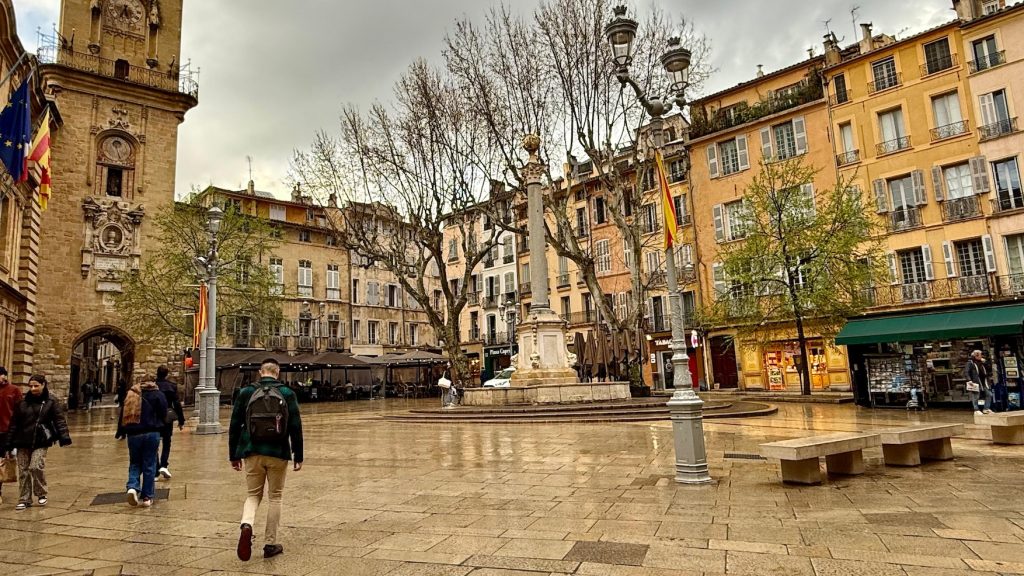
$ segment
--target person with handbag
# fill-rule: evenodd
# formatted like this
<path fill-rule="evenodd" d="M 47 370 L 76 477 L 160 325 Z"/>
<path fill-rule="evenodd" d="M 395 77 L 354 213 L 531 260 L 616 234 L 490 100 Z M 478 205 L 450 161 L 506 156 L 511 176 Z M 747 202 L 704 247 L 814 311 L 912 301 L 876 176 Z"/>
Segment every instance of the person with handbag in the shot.
<path fill-rule="evenodd" d="M 975 414 L 986 414 L 991 413 L 992 399 L 992 388 L 984 358 L 981 350 L 973 350 L 964 370 L 966 382 L 966 388 Z M 981 402 L 982 393 L 985 401 Z"/>
<path fill-rule="evenodd" d="M 157 471 L 157 462 L 161 433 L 165 425 L 168 409 L 167 400 L 155 382 L 149 381 L 136 385 L 129 389 L 123 402 L 117 430 L 115 436 L 116 440 L 126 436 L 129 452 L 129 462 L 128 479 L 126 485 L 126 498 L 129 505 L 136 506 L 151 507 L 155 494 L 155 479 Z"/>
<path fill-rule="evenodd" d="M 58 402 L 51 398 L 45 377 L 41 375 L 32 375 L 29 380 L 29 392 L 18 405 L 13 413 L 4 451 L 9 457 L 16 448 L 19 471 L 20 495 L 16 510 L 23 510 L 32 505 L 32 496 L 36 496 L 39 506 L 46 506 L 48 490 L 45 474 L 45 461 L 47 450 L 56 442 L 62 447 L 72 444 L 64 413 Z"/>
<path fill-rule="evenodd" d="M 9 428 L 14 410 L 23 399 L 22 390 L 17 386 L 9 381 L 6 367 L 0 366 L 0 492 L 4 482 L 17 482 L 18 475 L 16 459 L 12 458 L 8 459 L 3 457 L 2 449 L 6 446 L 7 433 Z M 2 494 L 0 494 L 0 504 L 3 503 Z"/>
<path fill-rule="evenodd" d="M 179 431 L 183 429 L 185 423 L 184 410 L 179 400 L 177 384 L 168 380 L 169 369 L 162 365 L 157 368 L 157 386 L 164 395 L 166 399 L 168 407 L 164 426 L 161 432 L 161 448 L 158 466 L 158 479 L 169 480 L 172 476 L 169 470 L 169 461 L 174 424 L 177 422 Z"/>

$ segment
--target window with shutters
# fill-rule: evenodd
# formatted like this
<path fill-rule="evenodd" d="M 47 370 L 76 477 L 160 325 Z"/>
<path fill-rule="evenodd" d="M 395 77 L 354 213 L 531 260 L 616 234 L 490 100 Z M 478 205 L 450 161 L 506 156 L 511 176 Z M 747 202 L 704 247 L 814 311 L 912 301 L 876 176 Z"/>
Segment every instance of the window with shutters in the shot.
<path fill-rule="evenodd" d="M 869 86 L 869 92 L 876 92 L 889 89 L 900 85 L 900 78 L 896 68 L 894 57 L 889 57 L 872 63 L 872 75 L 874 80 Z"/>
<path fill-rule="evenodd" d="M 509 233 L 502 239 L 503 249 L 502 248 L 503 256 L 503 264 L 511 264 L 514 260 L 514 246 L 513 242 L 514 238 L 513 234 Z"/>
<path fill-rule="evenodd" d="M 1004 237 L 1006 249 L 1008 271 L 1011 278 L 1011 284 L 1015 289 L 1012 291 L 1016 294 L 1024 293 L 1024 233 Z"/>
<path fill-rule="evenodd" d="M 284 272 L 283 261 L 281 258 L 273 257 L 268 261 L 270 262 L 269 266 L 271 274 L 274 280 L 274 285 L 271 289 L 272 293 L 276 295 L 282 295 L 284 288 Z"/>
<path fill-rule="evenodd" d="M 722 175 L 729 175 L 740 171 L 739 152 L 736 140 L 732 139 L 718 144 L 719 154 L 721 162 Z"/>
<path fill-rule="evenodd" d="M 741 239 L 746 236 L 746 213 L 742 201 L 735 201 L 724 205 L 724 222 L 725 240 L 730 241 Z"/>
<path fill-rule="evenodd" d="M 955 249 L 958 275 L 963 276 L 978 276 L 986 274 L 985 267 L 985 260 L 981 238 L 966 240 L 953 243 Z"/>
<path fill-rule="evenodd" d="M 899 264 L 900 282 L 903 286 L 902 294 L 904 300 L 917 301 L 927 298 L 928 293 L 926 284 L 929 279 L 926 268 L 931 264 L 925 260 L 925 256 L 921 248 L 899 251 L 897 254 Z"/>
<path fill-rule="evenodd" d="M 367 281 L 367 304 L 373 306 L 380 306 L 380 284 L 377 282 Z"/>
<path fill-rule="evenodd" d="M 628 239 L 624 238 L 622 243 L 623 249 L 623 260 L 624 266 L 626 270 L 631 270 L 635 267 L 634 256 L 631 245 Z"/>
<path fill-rule="evenodd" d="M 595 209 L 595 221 L 598 225 L 606 223 L 607 219 L 606 212 L 606 205 L 604 197 L 598 197 L 594 199 Z"/>
<path fill-rule="evenodd" d="M 600 240 L 595 243 L 595 266 L 597 274 L 606 274 L 611 272 L 611 258 L 609 246 L 609 240 L 605 239 L 606 240 Z"/>
<path fill-rule="evenodd" d="M 379 321 L 368 321 L 367 343 L 372 345 L 373 344 L 379 344 Z"/>
<path fill-rule="evenodd" d="M 450 238 L 448 246 L 448 261 L 453 262 L 458 261 L 459 257 L 458 240 L 455 238 Z"/>
<path fill-rule="evenodd" d="M 649 276 L 654 276 L 663 273 L 662 260 L 662 255 L 660 251 L 649 251 L 645 253 L 646 265 L 647 265 L 646 270 Z"/>
<path fill-rule="evenodd" d="M 676 216 L 676 221 L 677 225 L 683 225 L 689 223 L 689 217 L 687 210 L 686 197 L 684 193 L 673 197 L 673 203 Z"/>
<path fill-rule="evenodd" d="M 327 265 L 326 280 L 326 298 L 329 300 L 341 300 L 340 287 L 340 273 L 339 266 L 335 264 Z"/>
<path fill-rule="evenodd" d="M 517 289 L 516 283 L 515 272 L 506 272 L 504 275 L 504 292 L 509 299 L 514 299 Z"/>
<path fill-rule="evenodd" d="M 954 91 L 942 95 L 931 97 L 932 108 L 935 127 L 931 131 L 931 137 L 933 141 L 960 135 L 967 132 L 967 125 L 961 114 L 960 101 L 958 92 Z"/>
<path fill-rule="evenodd" d="M 1018 163 L 1015 157 L 1010 159 L 994 162 L 992 166 L 995 178 L 998 208 L 1002 211 L 1015 209 L 1024 207 L 1024 195 L 1022 195 L 1021 183 Z"/>
<path fill-rule="evenodd" d="M 795 137 L 792 122 L 788 122 L 772 127 L 774 142 L 774 159 L 779 160 L 784 160 L 795 156 L 797 153 Z"/>
<path fill-rule="evenodd" d="M 888 184 L 891 202 L 890 207 L 890 222 L 892 230 L 901 230 L 921 225 L 920 213 L 917 207 L 919 202 L 915 193 L 912 175 L 908 175 L 903 177 L 889 180 Z"/>
<path fill-rule="evenodd" d="M 313 293 L 313 282 L 312 263 L 307 260 L 300 260 L 298 264 L 298 295 L 301 297 L 312 297 Z"/>
<path fill-rule="evenodd" d="M 286 212 L 286 207 L 279 205 L 271 204 L 269 207 L 269 219 L 277 221 L 284 221 L 287 219 Z"/>
<path fill-rule="evenodd" d="M 943 38 L 924 45 L 925 64 L 922 69 L 923 75 L 928 75 L 952 68 L 954 64 L 953 57 L 951 53 L 948 38 Z"/>
<path fill-rule="evenodd" d="M 1016 118 L 1010 118 L 1007 96 L 1005 89 L 1000 89 L 990 93 L 982 94 L 979 99 L 982 116 L 982 124 L 979 128 L 980 137 L 982 141 L 993 139 L 1016 131 Z"/>

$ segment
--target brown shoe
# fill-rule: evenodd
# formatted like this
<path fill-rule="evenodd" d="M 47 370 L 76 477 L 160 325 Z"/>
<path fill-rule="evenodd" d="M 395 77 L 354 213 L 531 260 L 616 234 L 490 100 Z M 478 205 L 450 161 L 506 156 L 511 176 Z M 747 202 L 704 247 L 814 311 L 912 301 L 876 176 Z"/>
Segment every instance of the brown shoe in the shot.
<path fill-rule="evenodd" d="M 283 553 L 283 546 L 279 544 L 275 544 L 271 545 L 269 544 L 264 546 L 264 558 L 267 559 L 280 554 Z"/>
<path fill-rule="evenodd" d="M 253 534 L 252 525 L 246 523 L 241 524 L 240 533 L 237 549 L 237 555 L 240 560 L 245 561 L 250 560 L 252 550 Z"/>

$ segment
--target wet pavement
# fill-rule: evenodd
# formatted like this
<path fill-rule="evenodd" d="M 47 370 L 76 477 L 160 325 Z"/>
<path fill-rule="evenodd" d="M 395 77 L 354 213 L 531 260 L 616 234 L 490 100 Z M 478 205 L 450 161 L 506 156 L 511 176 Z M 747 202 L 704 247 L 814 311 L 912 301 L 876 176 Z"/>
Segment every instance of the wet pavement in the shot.
<path fill-rule="evenodd" d="M 868 470 L 863 476 L 832 478 L 820 487 L 783 487 L 777 464 L 751 457 L 762 442 L 827 432 L 880 429 L 920 422 L 971 422 L 968 410 L 915 413 L 827 404 L 778 404 L 779 412 L 771 416 L 705 423 L 713 485 L 692 488 L 674 483 L 671 426 L 667 422 L 570 424 L 421 424 L 382 420 L 381 414 L 434 405 L 437 399 L 370 401 L 304 406 L 306 461 L 302 471 L 288 475 L 280 540 L 286 553 L 269 560 L 261 559 L 261 539 L 251 561 L 243 563 L 234 556 L 244 491 L 242 474 L 229 469 L 225 437 L 175 432 L 171 462 L 174 478 L 157 486 L 170 492 L 150 509 L 132 508 L 122 502 L 93 504 L 99 495 L 122 491 L 128 462 L 125 443 L 113 440 L 114 410 L 104 409 L 71 416 L 74 446 L 52 450 L 47 462 L 50 504 L 16 513 L 14 486 L 6 486 L 0 513 L 0 572 L 5 576 L 67 574 L 203 575 L 208 574 L 501 576 L 551 574 L 634 576 L 684 575 L 955 576 L 971 573 L 1024 574 L 1024 447 L 997 447 L 982 439 L 954 439 L 957 460 L 904 469 L 883 466 L 879 449 L 865 451 Z M 261 536 L 265 504 L 254 528 Z"/>

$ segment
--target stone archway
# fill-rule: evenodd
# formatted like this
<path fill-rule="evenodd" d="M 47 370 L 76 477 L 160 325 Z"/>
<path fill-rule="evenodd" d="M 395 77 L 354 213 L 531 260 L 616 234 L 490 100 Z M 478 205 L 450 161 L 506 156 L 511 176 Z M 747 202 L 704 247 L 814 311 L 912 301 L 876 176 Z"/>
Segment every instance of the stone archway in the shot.
<path fill-rule="evenodd" d="M 115 395 L 119 381 L 132 382 L 136 348 L 135 341 L 123 331 L 113 326 L 106 325 L 95 327 L 80 335 L 75 341 L 71 349 L 70 374 L 67 402 L 69 410 L 80 406 L 83 400 L 82 393 L 82 384 L 89 382 L 104 395 Z"/>

